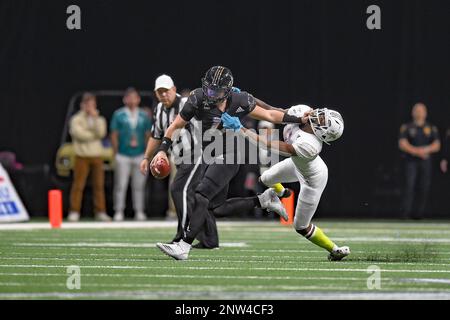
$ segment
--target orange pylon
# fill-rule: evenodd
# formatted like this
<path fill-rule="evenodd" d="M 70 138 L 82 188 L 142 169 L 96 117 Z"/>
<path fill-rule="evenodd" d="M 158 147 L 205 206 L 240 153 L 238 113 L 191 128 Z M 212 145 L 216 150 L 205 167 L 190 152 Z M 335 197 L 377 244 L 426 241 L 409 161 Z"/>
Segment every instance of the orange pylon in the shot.
<path fill-rule="evenodd" d="M 288 216 L 288 221 L 286 221 L 281 217 L 280 216 L 280 221 L 282 225 L 292 225 L 294 221 L 294 192 L 293 190 L 289 190 L 291 191 L 291 195 L 287 198 L 282 198 L 281 200 L 287 212 Z"/>
<path fill-rule="evenodd" d="M 62 223 L 62 215 L 63 217 L 62 210 L 63 212 L 62 203 L 62 194 L 61 190 L 50 190 L 48 193 L 48 210 L 49 220 L 52 228 L 60 228 Z"/>

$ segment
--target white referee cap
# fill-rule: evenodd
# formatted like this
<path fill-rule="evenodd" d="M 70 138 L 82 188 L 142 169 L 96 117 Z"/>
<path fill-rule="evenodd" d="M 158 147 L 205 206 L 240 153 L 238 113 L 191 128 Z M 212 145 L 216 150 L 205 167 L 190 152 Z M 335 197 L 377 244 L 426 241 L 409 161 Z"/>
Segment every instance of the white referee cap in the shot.
<path fill-rule="evenodd" d="M 171 77 L 167 75 L 163 74 L 156 79 L 155 84 L 155 91 L 161 88 L 170 89 L 173 87 L 174 87 L 174 83 Z"/>

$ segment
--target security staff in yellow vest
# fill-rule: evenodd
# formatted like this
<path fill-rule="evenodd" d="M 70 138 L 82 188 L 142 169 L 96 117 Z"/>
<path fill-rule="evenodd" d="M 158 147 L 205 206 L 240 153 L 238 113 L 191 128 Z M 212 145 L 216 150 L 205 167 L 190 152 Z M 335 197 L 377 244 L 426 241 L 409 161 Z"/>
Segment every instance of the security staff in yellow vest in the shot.
<path fill-rule="evenodd" d="M 403 207 L 403 217 L 420 219 L 424 218 L 427 200 L 430 188 L 432 175 L 432 154 L 439 152 L 441 146 L 437 127 L 426 121 L 427 117 L 427 107 L 422 103 L 417 103 L 413 106 L 412 113 L 412 117 L 413 121 L 402 125 L 400 129 L 399 142 L 399 147 L 403 154 L 405 170 L 405 183 Z M 414 205 L 414 199 L 418 202 Z"/>

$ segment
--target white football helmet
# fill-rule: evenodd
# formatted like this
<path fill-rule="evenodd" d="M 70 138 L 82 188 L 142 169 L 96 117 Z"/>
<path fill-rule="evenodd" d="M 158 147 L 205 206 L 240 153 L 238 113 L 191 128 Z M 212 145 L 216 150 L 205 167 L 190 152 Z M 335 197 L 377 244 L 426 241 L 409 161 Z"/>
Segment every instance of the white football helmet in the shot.
<path fill-rule="evenodd" d="M 331 142 L 336 140 L 342 136 L 344 129 L 344 122 L 342 117 L 340 113 L 336 111 L 325 108 L 319 108 L 312 111 L 309 116 L 309 121 L 313 131 L 317 138 L 322 141 L 328 144 Z M 323 119 L 321 124 L 321 118 Z"/>

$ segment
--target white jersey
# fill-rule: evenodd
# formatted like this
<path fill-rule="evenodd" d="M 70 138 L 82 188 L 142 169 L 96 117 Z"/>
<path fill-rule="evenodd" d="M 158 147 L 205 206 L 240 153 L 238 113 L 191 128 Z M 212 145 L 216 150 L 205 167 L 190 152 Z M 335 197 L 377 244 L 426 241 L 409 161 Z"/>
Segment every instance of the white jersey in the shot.
<path fill-rule="evenodd" d="M 290 124 L 285 127 L 283 134 L 285 142 L 292 145 L 296 154 L 274 165 L 262 174 L 261 181 L 268 187 L 272 186 L 276 183 L 285 183 L 300 182 L 300 188 L 294 221 L 294 226 L 296 230 L 303 230 L 308 227 L 319 203 L 322 193 L 326 186 L 328 178 L 328 169 L 326 165 L 319 155 L 322 149 L 322 142 L 314 135 L 301 130 L 297 124 Z M 308 111 L 312 110 L 309 106 L 303 105 L 298 105 L 295 116 L 302 116 Z"/>
<path fill-rule="evenodd" d="M 283 136 L 285 142 L 292 145 L 296 153 L 291 158 L 295 165 L 305 178 L 315 175 L 324 169 L 325 164 L 319 155 L 322 149 L 322 142 L 314 134 L 306 132 L 300 129 L 299 125 L 295 124 L 289 124 L 284 127 Z M 305 113 L 312 110 L 312 108 L 306 105 L 299 105 L 301 113 L 295 116 L 304 116 Z"/>

